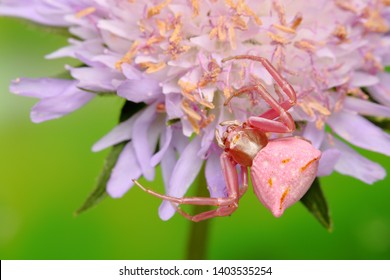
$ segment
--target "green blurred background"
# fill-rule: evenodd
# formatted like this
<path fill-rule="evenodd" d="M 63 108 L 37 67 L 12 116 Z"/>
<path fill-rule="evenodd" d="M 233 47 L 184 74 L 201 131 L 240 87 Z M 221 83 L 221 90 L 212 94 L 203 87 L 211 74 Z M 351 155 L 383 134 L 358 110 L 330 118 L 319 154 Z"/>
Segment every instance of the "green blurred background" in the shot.
<path fill-rule="evenodd" d="M 43 56 L 66 44 L 66 38 L 53 34 L 48 34 L 12 19 L 0 18 L 0 157 L 0 259 L 186 259 L 190 222 L 177 215 L 165 223 L 158 218 L 157 211 L 160 201 L 136 188 L 132 189 L 121 199 L 107 199 L 97 207 L 77 217 L 72 214 L 82 203 L 91 190 L 101 169 L 107 151 L 96 153 L 91 152 L 91 146 L 115 125 L 122 102 L 118 98 L 106 97 L 97 98 L 85 107 L 63 118 L 34 125 L 29 118 L 29 112 L 36 100 L 9 94 L 8 89 L 9 81 L 17 77 L 33 77 L 50 76 L 63 71 L 63 65 L 75 62 L 68 60 L 45 60 Z M 240 208 L 230 217 L 213 219 L 211 223 L 207 258 L 212 259 L 390 259 L 390 177 L 371 186 L 350 177 L 334 174 L 322 179 L 322 185 L 330 206 L 334 224 L 333 232 L 329 233 L 299 204 L 292 207 L 279 219 L 274 218 L 258 201 L 251 190 L 240 200 Z M 364 151 L 360 151 L 367 157 L 382 164 L 390 174 L 390 161 L 388 157 Z M 147 184 L 161 189 L 161 179 L 159 175 L 155 182 Z"/>

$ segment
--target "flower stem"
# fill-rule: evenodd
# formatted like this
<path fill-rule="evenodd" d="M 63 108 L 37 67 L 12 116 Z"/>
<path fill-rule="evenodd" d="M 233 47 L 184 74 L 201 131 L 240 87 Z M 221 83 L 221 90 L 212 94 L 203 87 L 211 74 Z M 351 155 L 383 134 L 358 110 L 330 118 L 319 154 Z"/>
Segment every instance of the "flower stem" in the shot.
<path fill-rule="evenodd" d="M 187 259 L 192 260 L 199 260 L 206 259 L 207 255 L 208 236 L 210 224 L 210 219 L 199 222 L 191 222 L 190 226 L 190 230 L 188 242 L 187 247 Z M 197 190 L 196 196 L 203 197 L 207 197 L 209 194 L 206 187 L 207 185 L 204 173 L 204 167 L 203 167 L 198 177 Z"/>

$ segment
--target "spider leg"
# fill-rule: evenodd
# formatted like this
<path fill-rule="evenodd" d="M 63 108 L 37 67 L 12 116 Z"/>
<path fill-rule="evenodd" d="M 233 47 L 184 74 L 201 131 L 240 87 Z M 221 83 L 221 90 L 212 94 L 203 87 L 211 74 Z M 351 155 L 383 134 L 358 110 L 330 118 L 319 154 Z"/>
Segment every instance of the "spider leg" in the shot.
<path fill-rule="evenodd" d="M 254 61 L 260 62 L 263 66 L 270 74 L 277 84 L 288 97 L 292 107 L 296 102 L 296 94 L 293 88 L 289 83 L 275 68 L 266 58 L 258 56 L 250 55 L 238 55 L 236 56 L 228 57 L 222 60 L 222 62 L 225 62 L 231 60 L 246 59 Z"/>
<path fill-rule="evenodd" d="M 239 196 L 240 198 L 244 195 L 248 188 L 248 171 L 247 167 L 243 166 L 240 166 L 241 170 L 241 178 L 242 186 L 239 190 Z"/>
<path fill-rule="evenodd" d="M 227 101 L 228 103 L 233 97 L 249 92 L 255 92 L 260 95 L 265 102 L 270 105 L 271 108 L 272 109 L 259 116 L 253 117 L 248 118 L 248 123 L 252 126 L 257 128 L 265 132 L 269 132 L 284 133 L 291 132 L 295 130 L 295 124 L 293 119 L 291 115 L 285 110 L 291 108 L 291 103 L 287 100 L 280 105 L 276 100 L 265 88 L 261 83 L 256 85 L 246 86 L 241 88 L 234 93 Z M 280 117 L 280 121 L 274 120 L 275 117 Z"/>
<path fill-rule="evenodd" d="M 189 220 L 196 222 L 197 222 L 212 218 L 217 217 L 227 216 L 231 214 L 237 209 L 238 205 L 236 204 L 231 204 L 233 205 L 221 206 L 216 209 L 203 212 L 200 213 L 195 215 L 191 215 L 182 210 L 181 208 L 175 205 L 173 205 L 178 213 Z"/>
<path fill-rule="evenodd" d="M 235 163 L 225 151 L 220 158 L 221 165 L 227 187 L 228 197 L 217 198 L 203 197 L 187 197 L 179 198 L 161 194 L 146 188 L 140 184 L 137 180 L 133 179 L 133 182 L 144 191 L 154 196 L 171 202 L 178 212 L 180 214 L 186 218 L 193 221 L 199 221 L 219 216 L 226 216 L 231 214 L 238 207 L 239 191 L 238 176 Z M 213 210 L 200 213 L 194 216 L 192 216 L 182 210 L 176 204 L 204 205 L 217 206 L 217 208 Z M 246 182 L 247 178 L 243 181 Z"/>

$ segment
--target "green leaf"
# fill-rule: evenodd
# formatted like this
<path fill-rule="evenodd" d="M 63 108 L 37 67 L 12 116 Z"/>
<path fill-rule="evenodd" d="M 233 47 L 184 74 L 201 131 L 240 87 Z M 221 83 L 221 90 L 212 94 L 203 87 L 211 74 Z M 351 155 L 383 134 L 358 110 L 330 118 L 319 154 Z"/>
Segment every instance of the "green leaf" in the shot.
<path fill-rule="evenodd" d="M 318 221 L 330 232 L 332 231 L 332 220 L 329 213 L 329 209 L 325 198 L 320 186 L 320 182 L 318 178 L 316 178 L 307 193 L 302 197 L 301 201 L 305 206 Z"/>
<path fill-rule="evenodd" d="M 102 172 L 100 174 L 95 188 L 83 204 L 75 213 L 77 215 L 87 210 L 101 202 L 107 195 L 106 190 L 106 185 L 110 177 L 112 169 L 113 169 L 118 159 L 120 154 L 125 146 L 127 142 L 123 142 L 113 146 L 105 161 Z"/>
<path fill-rule="evenodd" d="M 83 212 L 100 203 L 103 199 L 107 197 L 106 188 L 107 183 L 111 175 L 112 170 L 115 166 L 118 159 L 121 153 L 128 141 L 124 141 L 113 146 L 110 152 L 106 158 L 103 168 L 98 178 L 95 188 L 83 204 L 75 213 L 76 216 Z M 128 101 L 126 101 L 122 108 L 119 121 L 122 122 L 126 120 L 140 110 L 146 106 L 142 103 L 135 103 Z"/>

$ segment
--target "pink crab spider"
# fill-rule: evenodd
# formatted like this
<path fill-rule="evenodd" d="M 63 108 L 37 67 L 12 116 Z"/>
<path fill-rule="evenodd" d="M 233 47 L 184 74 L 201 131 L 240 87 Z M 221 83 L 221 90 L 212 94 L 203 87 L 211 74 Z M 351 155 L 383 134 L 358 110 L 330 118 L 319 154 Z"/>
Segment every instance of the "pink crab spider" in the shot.
<path fill-rule="evenodd" d="M 310 142 L 298 137 L 286 137 L 269 140 L 266 133 L 292 133 L 295 129 L 295 122 L 287 111 L 296 103 L 296 94 L 293 88 L 280 74 L 266 58 L 248 55 L 239 55 L 223 59 L 222 63 L 230 60 L 247 59 L 261 63 L 270 74 L 276 83 L 288 98 L 288 100 L 278 102 L 265 88 L 261 83 L 245 86 L 237 90 L 224 104 L 228 104 L 232 98 L 245 93 L 256 92 L 272 108 L 261 115 L 249 117 L 247 121 L 243 123 L 236 121 L 227 121 L 220 124 L 228 126 L 221 137 L 216 129 L 215 135 L 218 145 L 224 150 L 220 158 L 221 166 L 226 184 L 227 197 L 214 198 L 210 197 L 187 197 L 179 198 L 160 194 L 144 187 L 134 179 L 135 184 L 148 193 L 159 198 L 170 201 L 181 215 L 190 220 L 196 222 L 215 217 L 231 215 L 238 207 L 239 200 L 248 189 L 248 168 L 249 168 L 254 191 L 260 202 L 270 210 L 275 217 L 281 216 L 285 209 L 301 199 L 310 187 L 316 176 L 321 152 L 313 147 Z M 182 204 L 218 206 L 215 210 L 206 211 L 195 215 L 191 215 L 185 212 L 178 206 Z M 242 186 L 239 185 L 237 166 L 240 165 Z"/>

